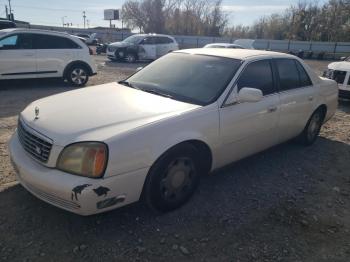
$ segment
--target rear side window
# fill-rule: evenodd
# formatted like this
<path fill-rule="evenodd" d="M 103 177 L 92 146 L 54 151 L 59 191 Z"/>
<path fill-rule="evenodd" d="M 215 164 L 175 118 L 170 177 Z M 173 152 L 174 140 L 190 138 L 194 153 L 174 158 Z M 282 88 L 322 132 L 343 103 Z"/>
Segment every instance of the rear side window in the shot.
<path fill-rule="evenodd" d="M 299 73 L 295 63 L 293 59 L 276 59 L 275 62 L 278 71 L 280 83 L 280 91 L 284 91 L 294 89 L 299 87 Z"/>
<path fill-rule="evenodd" d="M 81 47 L 78 44 L 71 40 L 67 38 L 63 37 L 48 35 L 39 34 L 35 36 L 35 48 L 38 49 L 76 49 Z"/>
<path fill-rule="evenodd" d="M 261 61 L 253 62 L 248 65 L 244 70 L 237 83 L 238 89 L 239 90 L 242 88 L 247 87 L 259 89 L 263 92 L 263 95 L 268 95 L 276 92 L 274 85 L 273 76 L 270 61 L 268 60 L 263 60 Z"/>
<path fill-rule="evenodd" d="M 155 37 L 156 44 L 166 44 L 173 43 L 173 40 L 167 37 L 159 36 L 157 37 Z"/>
<path fill-rule="evenodd" d="M 312 83 L 309 76 L 302 65 L 297 61 L 295 61 L 299 73 L 299 77 L 300 81 L 299 82 L 299 86 L 302 87 L 311 86 L 312 84 Z"/>

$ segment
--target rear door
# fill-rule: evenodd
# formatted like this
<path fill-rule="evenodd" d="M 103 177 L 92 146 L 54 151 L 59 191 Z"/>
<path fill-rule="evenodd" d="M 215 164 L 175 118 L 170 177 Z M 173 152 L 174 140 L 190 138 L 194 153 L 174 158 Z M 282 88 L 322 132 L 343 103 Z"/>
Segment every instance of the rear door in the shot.
<path fill-rule="evenodd" d="M 158 36 L 157 39 L 156 44 L 157 42 L 157 57 L 161 57 L 161 56 L 165 55 L 171 51 L 173 51 L 172 46 L 173 41 L 169 38 L 164 36 Z"/>
<path fill-rule="evenodd" d="M 73 41 L 68 38 L 60 36 L 56 36 L 47 34 L 36 34 L 35 37 L 34 45 L 37 51 L 37 65 L 38 77 L 59 77 L 63 76 L 63 72 L 67 65 L 72 61 L 76 60 L 77 54 L 76 49 L 82 48 Z"/>
<path fill-rule="evenodd" d="M 312 113 L 314 108 L 316 90 L 311 81 L 310 78 L 300 62 L 294 59 L 273 59 L 275 69 L 278 79 L 281 104 L 281 115 L 278 126 L 280 143 L 294 137 L 301 133 Z"/>
<path fill-rule="evenodd" d="M 37 69 L 36 62 L 36 52 L 33 48 L 33 38 L 32 34 L 23 34 L 19 33 L 4 37 L 0 41 L 0 79 L 5 79 L 35 78 Z"/>
<path fill-rule="evenodd" d="M 151 36 L 147 36 L 144 40 L 141 41 L 140 46 L 142 51 L 144 51 L 144 55 L 141 57 L 144 59 L 149 59 L 153 60 L 157 58 L 156 38 L 156 37 Z"/>

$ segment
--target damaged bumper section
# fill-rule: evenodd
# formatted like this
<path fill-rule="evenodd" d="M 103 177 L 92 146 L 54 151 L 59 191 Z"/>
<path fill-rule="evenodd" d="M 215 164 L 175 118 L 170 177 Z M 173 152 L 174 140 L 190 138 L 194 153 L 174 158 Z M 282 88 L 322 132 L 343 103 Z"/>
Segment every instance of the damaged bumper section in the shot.
<path fill-rule="evenodd" d="M 120 175 L 97 179 L 93 179 L 69 174 L 56 169 L 46 167 L 31 158 L 23 149 L 20 143 L 16 132 L 12 137 L 9 143 L 12 163 L 16 172 L 18 181 L 31 193 L 40 199 L 48 203 L 71 212 L 84 216 L 96 214 L 110 210 L 138 201 L 140 197 L 145 179 L 149 168 L 140 169 L 136 171 Z"/>

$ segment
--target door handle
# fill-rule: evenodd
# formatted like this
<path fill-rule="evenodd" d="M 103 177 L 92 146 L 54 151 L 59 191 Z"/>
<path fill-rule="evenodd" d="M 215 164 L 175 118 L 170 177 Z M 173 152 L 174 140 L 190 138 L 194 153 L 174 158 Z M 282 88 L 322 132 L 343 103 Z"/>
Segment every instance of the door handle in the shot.
<path fill-rule="evenodd" d="M 309 96 L 308 99 L 309 101 L 313 101 L 314 97 L 313 96 Z"/>
<path fill-rule="evenodd" d="M 34 55 L 35 54 L 28 53 L 26 54 L 24 54 L 24 56 L 29 57 L 33 57 Z"/>
<path fill-rule="evenodd" d="M 268 108 L 268 112 L 271 113 L 277 111 L 277 106 L 269 106 Z"/>

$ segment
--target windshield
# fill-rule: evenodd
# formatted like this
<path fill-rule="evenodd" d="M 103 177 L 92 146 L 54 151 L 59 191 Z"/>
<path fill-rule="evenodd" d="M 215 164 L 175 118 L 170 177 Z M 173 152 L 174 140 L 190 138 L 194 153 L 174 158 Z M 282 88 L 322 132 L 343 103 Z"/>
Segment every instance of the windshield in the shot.
<path fill-rule="evenodd" d="M 138 35 L 134 35 L 132 36 L 131 36 L 123 40 L 122 42 L 132 43 L 133 44 L 137 44 L 146 37 Z"/>
<path fill-rule="evenodd" d="M 213 56 L 188 54 L 182 53 L 171 53 L 155 61 L 142 70 L 136 73 L 125 81 L 129 86 L 140 89 L 145 91 L 149 91 L 178 100 L 195 104 L 204 105 L 212 103 L 219 97 L 233 77 L 241 64 L 241 60 Z"/>

